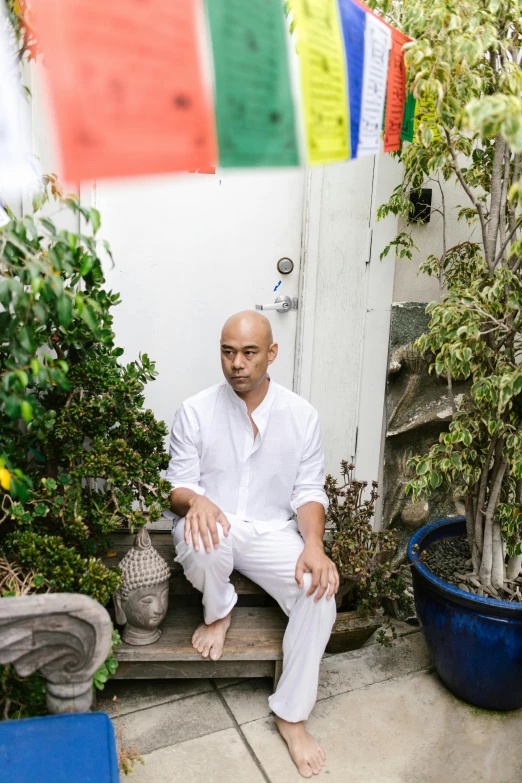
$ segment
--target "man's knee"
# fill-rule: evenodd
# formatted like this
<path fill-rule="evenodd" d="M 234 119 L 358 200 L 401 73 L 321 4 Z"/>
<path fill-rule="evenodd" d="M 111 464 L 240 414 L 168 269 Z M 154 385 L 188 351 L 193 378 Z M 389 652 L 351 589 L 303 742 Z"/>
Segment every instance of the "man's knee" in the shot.
<path fill-rule="evenodd" d="M 325 592 L 323 596 L 315 603 L 329 610 L 331 603 L 335 609 L 335 599 L 333 595 L 328 601 L 326 598 L 328 591 L 329 587 Z M 312 573 L 303 573 L 303 582 L 304 584 L 303 591 L 306 595 L 310 589 L 312 585 Z M 315 596 L 318 588 L 317 587 L 313 594 L 307 597 L 311 600 L 315 600 Z"/>

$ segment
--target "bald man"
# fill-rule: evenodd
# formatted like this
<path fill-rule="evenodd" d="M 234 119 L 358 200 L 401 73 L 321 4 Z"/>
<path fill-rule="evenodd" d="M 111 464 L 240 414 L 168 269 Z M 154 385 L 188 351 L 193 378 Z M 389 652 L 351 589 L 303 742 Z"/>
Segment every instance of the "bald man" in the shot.
<path fill-rule="evenodd" d="M 273 340 L 270 323 L 262 314 L 249 310 L 232 316 L 224 325 L 221 336 L 221 361 L 225 380 L 187 400 L 177 412 L 171 432 L 168 478 L 173 488 L 169 497 L 176 518 L 173 533 L 177 556 L 189 581 L 203 594 L 204 623 L 195 630 L 191 643 L 204 658 L 220 659 L 237 596 L 229 578 L 234 567 L 274 597 L 289 618 L 283 642 L 283 671 L 276 690 L 269 700 L 278 728 L 301 775 L 308 778 L 319 773 L 325 762 L 324 751 L 307 732 L 304 724 L 316 700 L 320 662 L 336 616 L 334 596 L 340 582 L 336 569 L 322 548 L 328 502 L 324 490 L 324 460 L 317 412 L 308 402 L 270 380 L 267 370 L 277 357 L 278 347 Z"/>

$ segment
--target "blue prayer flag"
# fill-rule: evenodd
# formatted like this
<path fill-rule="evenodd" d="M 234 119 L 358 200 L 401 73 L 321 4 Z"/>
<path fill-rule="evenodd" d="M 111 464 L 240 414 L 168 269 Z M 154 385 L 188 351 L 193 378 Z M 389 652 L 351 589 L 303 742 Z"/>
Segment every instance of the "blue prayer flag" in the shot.
<path fill-rule="evenodd" d="M 365 33 L 366 12 L 353 0 L 338 0 L 346 54 L 348 77 L 348 94 L 350 113 L 351 158 L 356 158 L 359 138 L 359 128 L 361 112 L 362 90 L 364 63 Z"/>

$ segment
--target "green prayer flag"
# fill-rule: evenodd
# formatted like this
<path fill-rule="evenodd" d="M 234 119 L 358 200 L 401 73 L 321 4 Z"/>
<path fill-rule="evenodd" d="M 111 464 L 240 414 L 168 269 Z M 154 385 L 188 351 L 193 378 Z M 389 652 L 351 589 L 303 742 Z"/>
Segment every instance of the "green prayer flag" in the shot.
<path fill-rule="evenodd" d="M 409 92 L 406 100 L 401 135 L 401 139 L 409 142 L 413 142 L 414 134 L 414 119 L 415 115 L 416 101 L 412 93 Z"/>
<path fill-rule="evenodd" d="M 207 0 L 215 71 L 216 111 L 220 165 L 227 167 L 252 166 L 289 166 L 298 164 L 298 153 L 293 102 L 290 85 L 282 6 L 279 0 Z"/>

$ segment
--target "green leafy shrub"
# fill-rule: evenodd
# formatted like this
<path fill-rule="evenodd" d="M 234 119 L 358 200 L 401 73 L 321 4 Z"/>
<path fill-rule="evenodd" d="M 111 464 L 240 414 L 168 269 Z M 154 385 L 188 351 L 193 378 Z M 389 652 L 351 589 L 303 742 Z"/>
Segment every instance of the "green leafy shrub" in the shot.
<path fill-rule="evenodd" d="M 16 218 L 0 231 L 0 554 L 23 575 L 30 575 L 31 591 L 57 591 L 85 593 L 106 605 L 121 579 L 119 572 L 106 567 L 100 558 L 110 545 L 110 534 L 122 525 L 134 529 L 158 517 L 168 505 L 169 485 L 158 477 L 169 461 L 163 446 L 167 428 L 143 407 L 145 384 L 156 377 L 154 365 L 145 354 L 133 362 L 121 364 L 122 349 L 115 346 L 111 310 L 119 301 L 119 295 L 106 290 L 96 235 L 101 220 L 96 210 L 83 208 L 75 199 L 67 199 L 65 206 L 94 231 L 92 235 L 59 230 L 50 219 Z M 30 707 L 15 707 L 26 714 Z"/>

